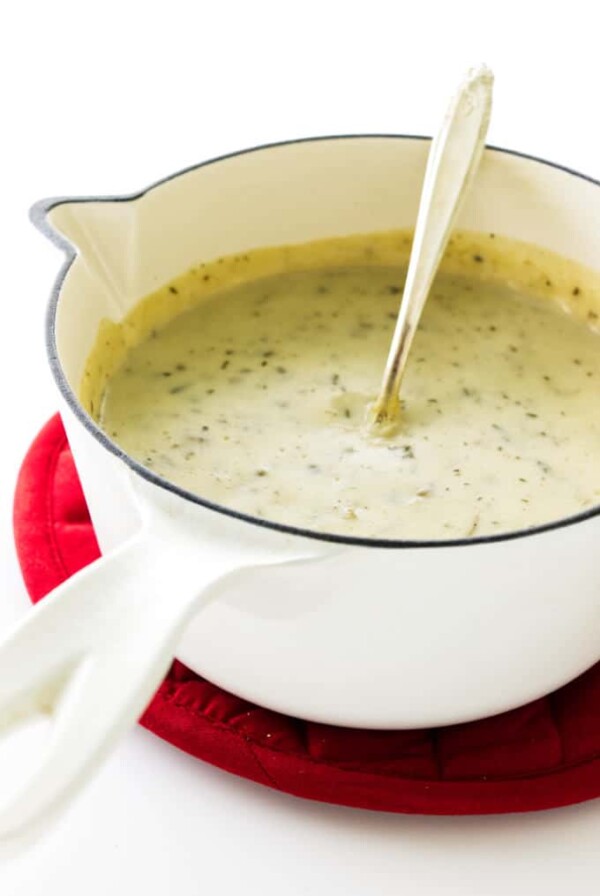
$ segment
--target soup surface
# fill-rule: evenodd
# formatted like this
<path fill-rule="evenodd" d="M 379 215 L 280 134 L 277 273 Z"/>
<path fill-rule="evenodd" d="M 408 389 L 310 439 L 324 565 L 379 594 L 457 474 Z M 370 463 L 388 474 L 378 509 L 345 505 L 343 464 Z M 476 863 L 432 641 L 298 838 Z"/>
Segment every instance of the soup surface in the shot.
<path fill-rule="evenodd" d="M 194 300 L 197 269 L 161 291 L 162 325 L 131 343 L 102 384 L 93 413 L 111 438 L 145 466 L 188 491 L 241 512 L 308 529 L 348 535 L 397 539 L 451 539 L 521 529 L 573 514 L 600 502 L 600 336 L 565 306 L 564 297 L 504 284 L 499 275 L 485 277 L 483 255 L 473 254 L 469 270 L 456 266 L 438 277 L 427 304 L 403 383 L 401 425 L 395 435 L 375 437 L 365 424 L 366 408 L 377 392 L 402 293 L 405 268 L 372 260 L 322 267 L 306 266 L 254 278 L 224 277 L 212 293 Z M 164 303 L 186 293 L 189 307 L 168 320 Z M 102 343 L 100 339 L 85 373 L 90 381 L 102 366 Z M 104 343 L 105 361 L 114 349 L 114 333 Z M 575 299 L 583 289 L 575 284 L 568 294 Z"/>

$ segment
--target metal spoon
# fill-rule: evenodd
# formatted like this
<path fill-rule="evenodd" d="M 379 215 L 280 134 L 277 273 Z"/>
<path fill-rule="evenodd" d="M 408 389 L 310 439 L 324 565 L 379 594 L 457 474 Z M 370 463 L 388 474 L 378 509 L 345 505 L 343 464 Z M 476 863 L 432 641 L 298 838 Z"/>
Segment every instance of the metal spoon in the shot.
<path fill-rule="evenodd" d="M 413 339 L 433 280 L 440 263 L 461 203 L 471 184 L 482 156 L 491 113 L 493 74 L 485 65 L 470 70 L 450 104 L 440 130 L 432 142 L 426 169 L 406 282 L 379 395 L 371 409 L 372 426 L 382 433 L 394 429 L 399 417 L 400 406 L 399 391 Z"/>

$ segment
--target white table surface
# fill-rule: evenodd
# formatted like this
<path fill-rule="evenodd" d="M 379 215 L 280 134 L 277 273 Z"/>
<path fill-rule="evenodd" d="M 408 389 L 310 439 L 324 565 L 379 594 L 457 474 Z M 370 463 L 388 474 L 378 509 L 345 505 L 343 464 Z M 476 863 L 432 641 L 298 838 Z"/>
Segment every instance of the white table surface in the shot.
<path fill-rule="evenodd" d="M 399 131 L 429 134 L 436 127 L 449 91 L 464 67 L 485 59 L 497 74 L 496 106 L 489 141 L 553 159 L 600 177 L 600 147 L 597 108 L 600 58 L 590 2 L 572 0 L 555 13 L 551 4 L 459 2 L 444 4 L 422 0 L 413 7 L 397 2 L 342 3 L 246 2 L 141 4 L 107 0 L 100 4 L 22 1 L 3 12 L 0 39 L 1 106 L 0 173 L 1 284 L 0 377 L 4 424 L 0 450 L 0 632 L 27 611 L 27 601 L 12 546 L 11 503 L 17 467 L 34 434 L 55 409 L 55 391 L 46 370 L 43 337 L 44 303 L 61 258 L 26 221 L 29 204 L 43 195 L 128 192 L 203 158 L 265 141 L 322 133 Z M 454 894 L 479 896 L 589 894 L 600 892 L 600 802 L 526 816 L 451 819 L 397 817 L 311 804 L 244 782 L 186 756 L 139 728 L 128 735 L 92 783 L 46 836 L 27 850 L 5 850 L 0 857 L 0 893 L 10 896 L 130 894 L 322 894 Z M 0 791 L 13 776 L 8 759 L 22 772 L 38 746 L 31 734 L 0 749 Z"/>

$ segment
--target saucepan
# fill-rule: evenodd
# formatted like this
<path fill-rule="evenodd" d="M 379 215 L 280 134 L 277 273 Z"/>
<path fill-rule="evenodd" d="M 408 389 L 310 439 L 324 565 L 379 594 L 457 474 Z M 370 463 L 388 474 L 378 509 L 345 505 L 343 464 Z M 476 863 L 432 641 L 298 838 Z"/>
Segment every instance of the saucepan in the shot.
<path fill-rule="evenodd" d="M 3 830 L 16 829 L 66 797 L 100 759 L 117 734 L 134 721 L 175 655 L 205 678 L 253 702 L 298 717 L 345 726 L 407 728 L 456 723 L 503 711 L 539 696 L 575 677 L 600 659 L 600 507 L 525 531 L 440 542 L 390 541 L 330 535 L 261 520 L 209 502 L 166 481 L 122 452 L 88 415 L 76 397 L 86 359 L 103 319 L 120 320 L 139 299 L 200 261 L 256 248 L 347 234 L 409 227 L 414 223 L 429 145 L 422 137 L 365 135 L 302 140 L 259 147 L 206 162 L 166 178 L 143 192 L 125 197 L 46 200 L 33 207 L 33 221 L 67 255 L 48 304 L 47 337 L 50 366 L 58 388 L 62 415 L 103 557 L 46 598 L 35 619 L 24 622 L 0 657 L 0 722 L 41 709 L 56 709 L 53 736 L 41 768 L 0 818 Z M 458 225 L 468 230 L 491 231 L 539 245 L 596 269 L 600 261 L 600 184 L 566 168 L 502 149 L 488 148 Z"/>

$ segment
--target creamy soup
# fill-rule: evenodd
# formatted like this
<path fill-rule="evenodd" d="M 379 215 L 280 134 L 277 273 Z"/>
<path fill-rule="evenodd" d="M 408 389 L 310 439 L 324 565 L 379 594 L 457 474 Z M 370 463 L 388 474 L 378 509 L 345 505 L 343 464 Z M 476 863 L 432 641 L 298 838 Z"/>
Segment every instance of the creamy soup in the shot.
<path fill-rule="evenodd" d="M 305 247 L 310 263 L 264 265 L 269 253 L 285 256 L 286 249 L 262 250 L 259 276 L 252 276 L 252 253 L 243 257 L 246 274 L 221 275 L 211 292 L 201 293 L 219 267 L 196 269 L 159 291 L 142 315 L 106 330 L 89 360 L 83 391 L 89 408 L 112 439 L 150 470 L 191 492 L 241 512 L 308 529 L 348 535 L 400 539 L 449 539 L 522 529 L 580 512 L 600 501 L 600 337 L 592 328 L 597 314 L 584 300 L 582 281 L 559 279 L 558 288 L 538 266 L 532 282 L 503 281 L 501 259 L 497 254 L 493 267 L 481 247 L 469 254 L 469 264 L 454 263 L 436 279 L 416 337 L 402 388 L 403 411 L 398 432 L 386 437 L 372 435 L 365 423 L 366 408 L 377 392 L 402 293 L 405 266 L 365 255 L 365 245 L 377 250 L 377 235 L 354 240 L 355 254 L 341 264 L 317 266 L 319 255 L 332 258 L 326 242 Z M 295 247 L 296 262 L 302 257 L 302 247 Z"/>

